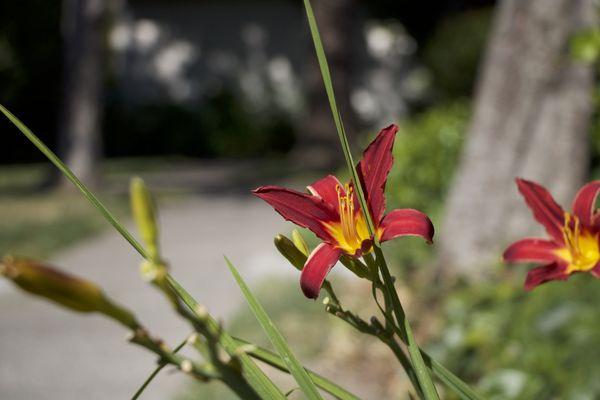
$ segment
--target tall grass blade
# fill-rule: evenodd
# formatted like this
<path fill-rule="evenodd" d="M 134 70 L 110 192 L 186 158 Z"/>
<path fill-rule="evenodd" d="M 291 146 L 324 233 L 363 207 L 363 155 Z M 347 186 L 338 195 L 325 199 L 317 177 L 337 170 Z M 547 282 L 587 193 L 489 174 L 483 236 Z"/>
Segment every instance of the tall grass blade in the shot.
<path fill-rule="evenodd" d="M 105 218 L 138 252 L 143 258 L 148 258 L 147 252 L 137 240 L 133 236 L 99 200 L 77 177 L 60 159 L 57 155 L 48 148 L 32 131 L 7 109 L 0 104 L 0 110 L 17 128 L 37 148 L 68 178 L 82 194 Z"/>
<path fill-rule="evenodd" d="M 273 345 L 280 355 L 303 392 L 309 400 L 322 400 L 320 393 L 308 373 L 295 357 L 284 338 L 267 314 L 263 307 L 252 293 L 241 277 L 237 270 L 227 257 L 225 257 L 228 266 L 241 289 L 253 313 L 257 319 Z"/>
<path fill-rule="evenodd" d="M 363 189 L 359 180 L 347 137 L 336 101 L 330 72 L 314 13 L 309 0 L 303 0 L 315 49 L 333 117 L 346 161 L 348 170 L 351 174 L 370 235 L 374 238 L 374 245 L 377 250 L 380 242 L 375 234 L 375 226 L 368 209 Z M 402 324 L 408 332 L 406 336 L 412 363 L 425 398 L 435 400 L 439 398 L 431 377 L 422 357 L 418 346 L 414 340 L 408 321 L 401 310 L 401 306 L 390 277 L 384 277 L 387 289 L 392 299 L 398 323 Z M 388 273 L 387 266 L 381 265 L 382 273 Z"/>

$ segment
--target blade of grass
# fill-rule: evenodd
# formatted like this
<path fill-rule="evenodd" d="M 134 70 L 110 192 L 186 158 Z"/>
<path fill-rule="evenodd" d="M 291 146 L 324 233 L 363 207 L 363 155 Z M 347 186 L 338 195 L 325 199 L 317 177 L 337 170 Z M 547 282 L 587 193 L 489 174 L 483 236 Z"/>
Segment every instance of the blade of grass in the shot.
<path fill-rule="evenodd" d="M 225 258 L 226 262 L 245 297 L 253 313 L 257 319 L 273 345 L 281 356 L 286 365 L 307 398 L 311 400 L 321 400 L 322 398 L 314 383 L 305 369 L 299 362 L 287 344 L 284 338 L 267 314 L 263 307 L 251 292 L 234 266 L 226 256 Z"/>
<path fill-rule="evenodd" d="M 375 232 L 375 227 L 368 209 L 362 186 L 357 173 L 347 137 L 336 101 L 329 68 L 314 14 L 309 0 L 303 0 L 315 49 L 333 117 L 346 161 L 348 170 L 351 174 L 367 224 L 370 235 L 374 238 L 374 245 L 380 264 L 387 290 L 392 300 L 393 306 L 398 323 L 402 325 L 406 332 L 407 343 L 412 362 L 420 385 L 426 399 L 437 400 L 439 397 L 427 368 L 421 355 L 420 349 L 414 339 L 408 320 L 404 314 L 388 270 L 379 247 L 379 241 Z"/>
<path fill-rule="evenodd" d="M 0 104 L 0 110 L 17 128 L 27 138 L 73 183 L 82 194 L 131 245 L 145 259 L 149 260 L 149 254 L 133 236 L 83 183 L 77 177 L 30 129 L 8 110 Z M 243 371 L 250 384 L 263 399 L 280 399 L 285 400 L 285 396 L 259 368 L 248 355 L 237 355 L 237 346 L 231 337 L 223 331 L 218 340 L 228 354 L 233 357 L 238 357 L 244 369 Z M 190 309 L 196 314 L 199 305 L 172 276 L 167 275 L 167 281 L 175 292 Z M 215 331 L 220 330 L 217 322 L 211 317 L 206 319 Z"/>
<path fill-rule="evenodd" d="M 139 242 L 133 236 L 114 216 L 100 201 L 77 177 L 60 159 L 57 155 L 53 152 L 24 124 L 14 115 L 0 103 L 0 110 L 19 130 L 24 135 L 25 135 L 38 150 L 44 154 L 82 194 L 105 218 L 136 250 L 143 258 L 148 258 L 148 254 Z"/>
<path fill-rule="evenodd" d="M 250 344 L 250 343 L 238 338 L 233 339 L 241 346 L 251 345 L 252 349 L 246 352 L 253 358 L 260 360 L 277 369 L 283 372 L 290 373 L 289 369 L 285 363 L 279 355 L 266 349 Z M 307 373 L 318 387 L 329 393 L 339 400 L 360 400 L 360 398 L 345 389 L 313 371 L 306 369 Z"/>

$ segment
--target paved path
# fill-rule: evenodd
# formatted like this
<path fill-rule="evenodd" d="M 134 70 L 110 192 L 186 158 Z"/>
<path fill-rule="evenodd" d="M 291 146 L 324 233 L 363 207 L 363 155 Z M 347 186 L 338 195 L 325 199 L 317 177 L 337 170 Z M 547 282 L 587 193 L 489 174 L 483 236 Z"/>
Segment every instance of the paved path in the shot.
<path fill-rule="evenodd" d="M 97 316 L 79 316 L 19 293 L 7 287 L 0 287 L 0 399 L 15 400 L 59 399 L 64 400 L 76 399 L 97 400 L 128 399 L 153 368 L 155 358 L 147 352 L 125 342 L 126 330 Z M 297 274 L 283 262 L 272 246 L 273 233 L 286 229 L 281 219 L 266 206 L 250 196 L 223 195 L 202 195 L 184 203 L 161 209 L 163 251 L 172 265 L 172 272 L 198 300 L 204 303 L 214 315 L 226 318 L 241 302 L 241 296 L 223 261 L 222 254 L 226 252 L 249 282 L 255 282 L 268 273 L 280 273 L 296 280 Z M 137 272 L 140 259 L 124 240 L 111 230 L 56 257 L 55 264 L 99 283 L 114 298 L 130 306 L 147 326 L 170 343 L 175 344 L 189 332 L 187 325 L 174 316 L 158 293 L 140 280 Z M 176 374 L 162 373 L 145 395 L 144 399 L 170 399 L 183 379 Z"/>

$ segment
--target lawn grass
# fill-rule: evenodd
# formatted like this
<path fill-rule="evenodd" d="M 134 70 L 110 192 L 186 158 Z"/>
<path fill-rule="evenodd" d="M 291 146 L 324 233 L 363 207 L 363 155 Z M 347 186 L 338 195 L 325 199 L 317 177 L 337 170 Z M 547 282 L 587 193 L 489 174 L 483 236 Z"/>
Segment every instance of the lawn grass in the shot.
<path fill-rule="evenodd" d="M 0 167 L 0 255 L 13 254 L 36 258 L 46 258 L 58 251 L 79 241 L 99 232 L 108 226 L 101 216 L 77 193 L 73 192 L 44 189 L 43 184 L 50 170 L 49 166 L 40 164 L 17 166 Z M 102 200 L 120 216 L 125 216 L 127 208 L 127 197 L 123 194 L 101 193 Z"/>

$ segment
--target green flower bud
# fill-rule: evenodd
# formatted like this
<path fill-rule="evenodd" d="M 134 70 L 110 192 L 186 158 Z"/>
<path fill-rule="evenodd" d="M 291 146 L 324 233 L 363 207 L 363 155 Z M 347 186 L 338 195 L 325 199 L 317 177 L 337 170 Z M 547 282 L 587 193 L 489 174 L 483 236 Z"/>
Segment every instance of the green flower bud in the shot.
<path fill-rule="evenodd" d="M 146 185 L 142 179 L 136 177 L 131 180 L 130 187 L 130 194 L 131 206 L 134 218 L 142 239 L 145 244 L 151 259 L 154 263 L 159 263 L 159 236 L 157 224 L 156 212 L 153 199 Z"/>
<path fill-rule="evenodd" d="M 302 270 L 307 259 L 307 256 L 300 250 L 296 246 L 292 241 L 282 234 L 275 235 L 274 242 L 276 247 L 281 254 L 298 270 Z"/>
<path fill-rule="evenodd" d="M 310 253 L 309 248 L 306 242 L 300 232 L 296 229 L 295 228 L 292 232 L 292 240 L 296 247 L 307 257 L 308 257 Z"/>
<path fill-rule="evenodd" d="M 132 329 L 136 329 L 139 325 L 133 315 L 127 310 L 115 304 L 107 298 L 101 289 L 93 283 L 42 264 L 36 261 L 25 259 L 17 259 L 13 257 L 5 257 L 0 264 L 0 275 L 10 280 L 24 291 L 50 300 L 74 311 L 85 313 L 97 312 L 105 315 Z"/>

